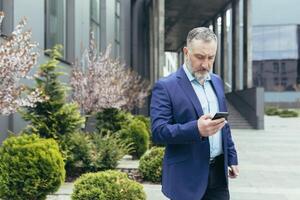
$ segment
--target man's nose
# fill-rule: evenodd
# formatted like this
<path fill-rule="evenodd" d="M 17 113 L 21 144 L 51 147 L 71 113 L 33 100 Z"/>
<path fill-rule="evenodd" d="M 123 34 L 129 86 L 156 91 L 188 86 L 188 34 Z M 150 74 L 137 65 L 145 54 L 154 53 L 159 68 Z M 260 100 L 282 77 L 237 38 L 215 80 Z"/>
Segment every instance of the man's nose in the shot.
<path fill-rule="evenodd" d="M 201 67 L 202 67 L 208 70 L 209 66 L 209 64 L 208 59 L 205 59 L 202 63 Z"/>

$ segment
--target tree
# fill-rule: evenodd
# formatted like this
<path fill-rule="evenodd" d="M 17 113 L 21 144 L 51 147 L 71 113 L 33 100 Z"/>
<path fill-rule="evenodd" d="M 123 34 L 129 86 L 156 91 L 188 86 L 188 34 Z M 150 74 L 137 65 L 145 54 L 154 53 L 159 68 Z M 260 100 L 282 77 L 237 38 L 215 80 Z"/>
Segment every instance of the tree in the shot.
<path fill-rule="evenodd" d="M 100 112 L 108 108 L 115 108 L 130 111 L 136 106 L 141 107 L 149 93 L 150 87 L 149 83 L 141 78 L 136 72 L 128 68 L 117 59 L 111 59 L 110 57 L 111 49 L 109 45 L 104 54 L 98 54 L 92 34 L 89 47 L 83 55 L 82 61 L 81 63 L 77 62 L 73 68 L 70 82 L 73 89 L 73 98 L 80 106 L 83 113 L 88 114 L 95 112 Z"/>
<path fill-rule="evenodd" d="M 60 68 L 58 59 L 61 58 L 61 53 L 62 45 L 57 45 L 51 50 L 47 50 L 50 56 L 50 60 L 44 64 L 40 66 L 38 74 L 35 79 L 37 85 L 36 87 L 48 98 L 43 102 L 38 102 L 35 107 L 26 109 L 28 110 L 23 113 L 23 118 L 32 123 L 26 128 L 25 132 L 34 133 L 38 134 L 43 137 L 50 138 L 58 138 L 59 136 L 74 132 L 80 128 L 84 122 L 84 118 L 82 118 L 80 114 L 78 105 L 75 103 L 66 103 L 66 93 L 67 87 L 62 83 L 57 78 L 64 73 L 56 71 Z"/>
<path fill-rule="evenodd" d="M 41 94 L 39 90 L 32 90 L 31 93 L 27 94 L 24 91 L 26 87 L 25 85 L 20 83 L 21 80 L 26 79 L 32 78 L 28 76 L 29 71 L 32 69 L 37 62 L 38 53 L 34 49 L 37 45 L 36 43 L 31 41 L 31 31 L 24 31 L 23 29 L 26 24 L 26 18 L 23 18 L 16 27 L 12 34 L 7 38 L 2 40 L 0 44 L 0 114 L 10 114 L 17 111 L 18 107 L 24 106 L 33 107 L 35 104 L 35 102 L 42 102 L 43 98 L 39 95 Z M 0 11 L 0 27 L 2 21 L 4 17 L 4 13 Z"/>

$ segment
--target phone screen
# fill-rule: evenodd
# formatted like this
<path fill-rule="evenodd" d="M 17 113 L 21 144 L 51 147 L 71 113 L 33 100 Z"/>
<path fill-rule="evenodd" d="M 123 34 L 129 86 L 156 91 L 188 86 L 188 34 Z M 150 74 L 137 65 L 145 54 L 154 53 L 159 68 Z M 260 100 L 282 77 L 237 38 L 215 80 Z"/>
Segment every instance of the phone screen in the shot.
<path fill-rule="evenodd" d="M 212 119 L 213 120 L 217 119 L 224 118 L 227 120 L 229 113 L 227 112 L 219 112 L 217 113 L 216 113 Z"/>

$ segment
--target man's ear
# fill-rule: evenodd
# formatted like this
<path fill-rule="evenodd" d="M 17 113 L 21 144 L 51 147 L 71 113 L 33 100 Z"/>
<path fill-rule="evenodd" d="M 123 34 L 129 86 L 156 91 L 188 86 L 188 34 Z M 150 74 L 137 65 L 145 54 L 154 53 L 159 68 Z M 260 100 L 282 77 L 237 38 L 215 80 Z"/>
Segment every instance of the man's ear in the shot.
<path fill-rule="evenodd" d="M 185 56 L 187 56 L 188 50 L 188 48 L 187 47 L 183 47 L 183 52 Z"/>

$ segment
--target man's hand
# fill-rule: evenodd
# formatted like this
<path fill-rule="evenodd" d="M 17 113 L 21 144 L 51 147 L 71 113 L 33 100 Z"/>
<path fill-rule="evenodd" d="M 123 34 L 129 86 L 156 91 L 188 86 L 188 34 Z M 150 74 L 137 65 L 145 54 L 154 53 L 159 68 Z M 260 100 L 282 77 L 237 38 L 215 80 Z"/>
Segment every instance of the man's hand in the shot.
<path fill-rule="evenodd" d="M 237 177 L 239 174 L 239 170 L 237 165 L 230 165 L 232 166 L 228 167 L 228 176 L 231 178 L 237 178 Z"/>
<path fill-rule="evenodd" d="M 207 137 L 213 135 L 223 128 L 223 127 L 225 124 L 225 118 L 215 119 L 217 120 L 211 120 L 212 117 L 209 115 L 202 115 L 198 120 L 198 126 L 199 132 L 202 137 Z"/>

